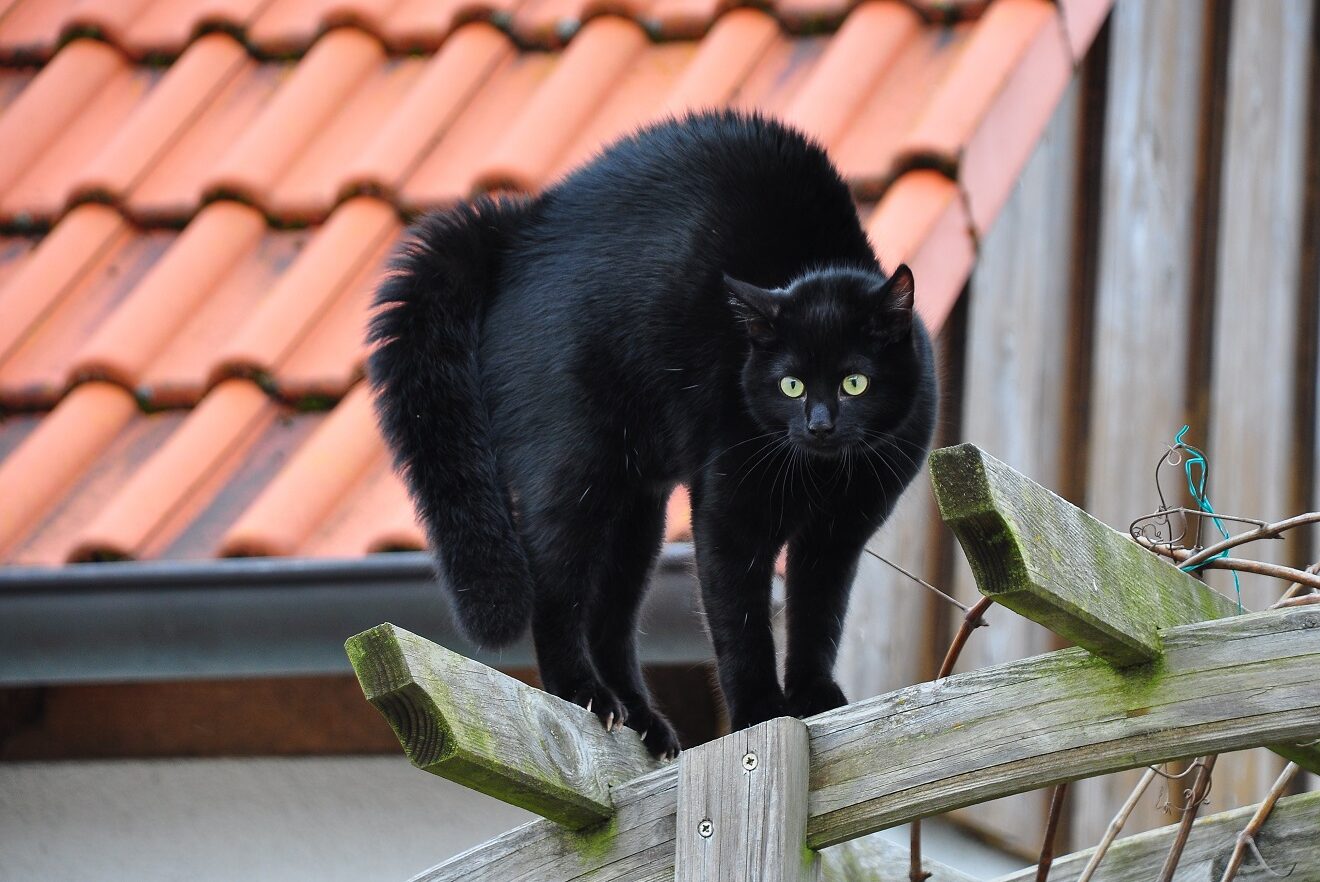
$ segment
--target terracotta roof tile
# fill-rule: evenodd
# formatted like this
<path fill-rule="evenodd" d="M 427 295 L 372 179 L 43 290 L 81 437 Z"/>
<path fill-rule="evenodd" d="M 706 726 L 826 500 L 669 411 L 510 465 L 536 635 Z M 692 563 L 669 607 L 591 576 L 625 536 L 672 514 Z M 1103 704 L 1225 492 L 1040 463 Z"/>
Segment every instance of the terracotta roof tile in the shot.
<path fill-rule="evenodd" d="M 205 29 L 242 31 L 255 13 L 268 4 L 271 0 L 154 0 L 143 9 L 128 26 L 122 40 L 122 47 L 137 58 L 153 54 L 166 55 L 178 54 L 196 34 Z"/>
<path fill-rule="evenodd" d="M 103 320 L 70 361 L 72 376 L 108 378 L 133 389 L 148 366 L 173 341 L 182 327 L 192 318 L 266 229 L 261 214 L 248 207 L 230 201 L 209 206 L 177 238 L 132 288 L 130 294 L 114 313 Z"/>
<path fill-rule="evenodd" d="M 344 188 L 359 188 L 393 194 L 402 182 L 468 106 L 474 95 L 499 64 L 508 62 L 514 53 L 513 45 L 502 33 L 488 24 L 474 23 L 459 29 L 428 62 L 390 118 L 377 127 L 373 137 L 358 153 L 346 162 L 340 179 Z"/>
<path fill-rule="evenodd" d="M 157 448 L 82 527 L 71 534 L 68 548 L 60 550 L 62 559 L 135 558 L 176 510 L 196 499 L 199 489 L 235 446 L 245 445 L 259 434 L 262 423 L 272 419 L 274 410 L 264 392 L 248 381 L 232 380 L 216 388 L 199 406 L 183 417 L 167 438 L 159 438 Z"/>
<path fill-rule="evenodd" d="M 122 201 L 132 187 L 146 175 L 176 143 L 188 126 L 196 120 L 247 62 L 247 53 L 237 41 L 225 34 L 210 34 L 193 43 L 106 144 L 88 163 L 77 171 L 68 186 L 72 196 L 92 195 L 107 200 Z"/>
<path fill-rule="evenodd" d="M 0 403 L 15 407 L 49 407 L 57 401 L 71 382 L 70 368 L 79 352 L 104 324 L 116 320 L 119 308 L 134 297 L 139 283 L 177 236 L 165 229 L 132 236 L 121 226 L 106 244 L 97 238 L 109 225 L 79 224 L 74 233 L 87 231 L 89 239 L 100 244 L 81 272 L 71 273 L 66 270 L 77 268 L 83 256 L 64 252 L 49 258 L 39 252 L 0 295 L 0 300 L 8 300 L 12 292 L 19 311 L 34 315 L 24 328 L 16 321 L 0 334 L 16 337 L 0 361 Z M 53 276 L 51 289 L 40 286 L 47 271 Z M 120 342 L 128 347 L 135 345 L 132 336 Z M 61 260 L 70 261 L 72 267 L 56 266 Z M 72 234 L 61 241 L 81 238 Z M 43 295 L 55 295 L 43 303 Z M 28 288 L 30 278 L 36 283 Z"/>
<path fill-rule="evenodd" d="M 293 555 L 348 490 L 355 485 L 373 461 L 386 455 L 376 430 L 369 393 L 365 384 L 358 384 L 294 454 L 286 465 L 225 535 L 219 552 L 224 555 Z"/>
<path fill-rule="evenodd" d="M 122 246 L 130 228 L 116 212 L 108 207 L 89 205 L 76 209 L 34 248 L 8 266 L 5 279 L 0 286 L 0 313 L 6 317 L 0 324 L 0 377 L 13 353 L 38 329 L 42 321 L 72 296 L 78 280 L 100 261 Z M 0 382 L 0 403 L 14 404 L 6 399 Z"/>
<path fill-rule="evenodd" d="M 109 448 L 137 411 L 133 398 L 120 388 L 105 383 L 93 383 L 78 387 L 63 399 L 0 463 L 0 485 L 5 488 L 6 505 L 0 507 L 0 554 L 11 560 L 22 561 L 26 556 L 13 553 L 14 546 L 39 527 L 55 507 L 61 505 L 81 478 L 99 462 L 104 462 Z"/>
<path fill-rule="evenodd" d="M 733 105 L 776 114 L 806 128 L 830 150 L 858 195 L 868 232 L 887 265 L 908 261 L 917 274 L 919 307 L 933 325 L 942 323 L 971 270 L 977 234 L 990 223 L 1108 4 L 1102 0 L 997 0 L 993 3 L 797 0 L 724 11 L 723 0 L 130 0 L 121 5 L 56 0 L 0 0 L 0 59 L 49 59 L 41 68 L 0 67 L 0 255 L 0 426 L 0 560 L 45 563 L 117 557 L 211 557 L 227 554 L 357 555 L 423 544 L 410 503 L 376 433 L 362 377 L 366 307 L 407 214 L 494 187 L 540 189 L 614 137 L 644 121 L 698 107 Z M 668 538 L 691 535 L 684 495 L 670 501 Z"/>
<path fill-rule="evenodd" d="M 311 143 L 319 138 L 369 74 L 384 59 L 384 50 L 377 41 L 362 31 L 352 28 L 340 28 L 328 34 L 316 44 L 234 145 L 219 161 L 208 177 L 206 191 L 238 194 L 259 204 L 268 201 L 268 194 Z"/>
<path fill-rule="evenodd" d="M 1064 41 L 1055 6 L 1043 0 L 997 0 L 978 23 L 965 48 L 904 142 L 906 153 L 930 154 L 959 163 L 958 179 L 967 192 L 974 226 L 983 232 L 996 215 L 1064 91 L 1072 70 L 1072 58 Z"/>
<path fill-rule="evenodd" d="M 397 237 L 401 228 L 391 205 L 371 197 L 358 197 L 342 205 L 304 248 L 275 286 L 215 355 L 214 373 L 217 378 L 229 372 L 274 376 L 279 366 L 320 317 L 327 306 L 362 269 L 370 264 L 382 245 Z"/>
<path fill-rule="evenodd" d="M 970 273 L 976 255 L 969 218 L 957 186 L 941 174 L 927 170 L 915 170 L 904 175 L 888 190 L 867 223 L 867 232 L 883 264 L 891 269 L 901 263 L 909 263 L 917 280 L 917 308 L 931 327 L 941 327 Z"/>

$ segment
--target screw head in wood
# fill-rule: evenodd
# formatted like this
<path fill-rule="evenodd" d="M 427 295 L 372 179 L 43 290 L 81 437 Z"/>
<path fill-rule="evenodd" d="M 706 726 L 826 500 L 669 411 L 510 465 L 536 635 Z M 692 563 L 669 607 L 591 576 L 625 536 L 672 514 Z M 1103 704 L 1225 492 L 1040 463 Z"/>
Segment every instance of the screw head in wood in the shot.
<path fill-rule="evenodd" d="M 755 753 L 749 751 L 742 759 L 742 766 L 747 771 L 751 771 L 756 769 L 758 764 L 758 759 Z"/>
<path fill-rule="evenodd" d="M 697 830 L 698 834 L 704 838 L 710 838 L 713 834 L 713 822 L 709 819 L 703 819 L 698 823 Z"/>

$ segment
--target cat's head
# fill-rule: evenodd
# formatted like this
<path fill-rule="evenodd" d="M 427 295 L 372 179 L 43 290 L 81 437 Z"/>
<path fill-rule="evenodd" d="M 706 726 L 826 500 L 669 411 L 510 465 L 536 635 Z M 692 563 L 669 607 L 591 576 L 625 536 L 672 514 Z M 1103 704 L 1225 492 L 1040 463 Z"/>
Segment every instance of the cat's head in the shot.
<path fill-rule="evenodd" d="M 921 369 L 913 338 L 914 279 L 908 266 L 901 265 L 890 275 L 854 268 L 830 268 L 808 272 L 782 288 L 767 289 L 724 276 L 732 310 L 751 346 L 741 375 L 746 405 L 753 418 L 767 431 L 785 431 L 795 445 L 815 455 L 836 456 L 846 448 L 874 444 L 906 416 L 919 386 Z"/>

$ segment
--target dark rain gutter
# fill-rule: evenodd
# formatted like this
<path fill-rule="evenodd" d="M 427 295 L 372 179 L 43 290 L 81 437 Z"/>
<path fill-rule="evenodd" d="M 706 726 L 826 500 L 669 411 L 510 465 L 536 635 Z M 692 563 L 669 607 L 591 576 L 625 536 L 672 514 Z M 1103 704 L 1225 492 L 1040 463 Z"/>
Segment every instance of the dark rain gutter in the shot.
<path fill-rule="evenodd" d="M 459 635 L 428 557 L 421 553 L 391 553 L 344 560 L 260 558 L 189 562 L 125 562 L 0 568 L 0 686 L 349 673 L 343 642 L 347 637 L 387 620 L 488 664 L 506 667 L 528 666 L 533 660 L 528 639 L 499 651 L 481 651 Z M 675 542 L 664 548 L 643 612 L 640 651 L 646 663 L 692 663 L 710 658 L 711 649 L 698 608 L 692 546 Z"/>

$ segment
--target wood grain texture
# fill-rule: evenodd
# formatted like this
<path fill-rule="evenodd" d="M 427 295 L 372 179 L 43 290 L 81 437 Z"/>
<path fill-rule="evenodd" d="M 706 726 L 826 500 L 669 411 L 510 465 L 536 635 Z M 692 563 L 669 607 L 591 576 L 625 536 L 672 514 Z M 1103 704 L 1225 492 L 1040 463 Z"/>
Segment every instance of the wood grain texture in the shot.
<path fill-rule="evenodd" d="M 576 829 L 610 817 L 614 810 L 609 787 L 640 776 L 658 765 L 631 729 L 610 733 L 587 710 L 529 686 L 395 626 L 386 623 L 349 639 L 345 647 L 367 698 L 387 718 L 413 765 Z"/>
<path fill-rule="evenodd" d="M 1209 385 L 1209 432 L 1202 445 L 1211 461 L 1209 491 L 1217 510 L 1274 521 L 1296 513 L 1294 484 L 1299 456 L 1295 383 L 1312 381 L 1296 375 L 1303 223 L 1312 41 L 1313 0 L 1279 0 L 1262 4 L 1233 5 L 1226 102 L 1213 331 L 1213 362 Z M 1215 770 L 1217 806 L 1232 807 L 1257 802 L 1283 767 L 1281 759 L 1262 750 L 1222 758 Z M 1285 586 L 1274 579 L 1241 576 L 1243 599 L 1248 608 L 1265 608 Z M 1255 542 L 1245 556 L 1280 563 L 1304 564 L 1296 542 Z M 1231 573 L 1207 572 L 1207 582 L 1232 595 L 1234 589 Z M 1218 538 L 1212 529 L 1206 529 L 1207 542 Z"/>
<path fill-rule="evenodd" d="M 1059 487 L 1063 483 L 1068 440 L 1069 361 L 1074 350 L 1070 325 L 1075 314 L 1070 302 L 1074 256 L 1080 111 L 1080 80 L 1073 79 L 1005 208 L 982 243 L 970 285 L 961 438 L 973 441 L 1046 486 Z M 971 670 L 1049 651 L 1062 645 L 1060 638 L 1038 624 L 1005 609 L 995 611 L 991 628 L 978 630 L 965 647 L 956 670 Z M 993 804 L 967 808 L 955 818 L 1003 845 L 1024 854 L 1038 848 L 1048 806 L 1047 794 L 1027 792 Z M 979 599 L 972 574 L 961 555 L 954 554 L 953 594 L 968 605 Z"/>
<path fill-rule="evenodd" d="M 801 720 L 783 716 L 684 752 L 679 759 L 675 882 L 813 882 L 820 878 L 820 856 L 805 846 L 808 776 L 808 732 Z"/>
<path fill-rule="evenodd" d="M 1118 530 L 1158 505 L 1151 477 L 1155 460 L 1187 417 L 1189 340 L 1185 331 L 1196 313 L 1194 254 L 1200 238 L 1197 193 L 1199 184 L 1201 97 L 1206 78 L 1204 50 L 1209 20 L 1206 3 L 1148 3 L 1137 0 L 1117 1 L 1109 21 L 1109 62 L 1104 125 L 1099 248 L 1092 328 L 1092 351 L 1085 508 Z M 1120 775 L 1110 779 L 1081 782 L 1072 790 L 1071 840 L 1076 848 L 1096 843 L 1139 775 Z M 1132 830 L 1167 824 L 1172 816 L 1155 809 L 1153 798 L 1139 806 L 1130 823 Z"/>
<path fill-rule="evenodd" d="M 930 458 L 931 475 L 942 517 L 958 537 L 982 593 L 1119 667 L 1151 662 L 1162 654 L 1158 629 L 1231 615 L 1237 611 L 1236 604 L 972 444 L 934 450 Z"/>
<path fill-rule="evenodd" d="M 1012 793 L 1170 759 L 1259 745 L 1263 741 L 1295 742 L 1310 739 L 1320 728 L 1320 686 L 1313 669 L 1320 656 L 1320 610 L 1303 608 L 1252 614 L 1163 631 L 1165 653 L 1159 664 L 1122 673 L 1080 649 L 1071 649 L 913 687 L 809 720 L 812 739 L 811 807 L 807 842 L 822 847 L 910 820 Z M 883 750 L 884 764 L 873 761 L 876 750 Z"/>
<path fill-rule="evenodd" d="M 1276 804 L 1256 841 L 1262 854 L 1276 870 L 1284 874 L 1293 869 L 1288 882 L 1320 882 L 1320 792 L 1282 798 Z M 1221 877 L 1239 832 L 1245 827 L 1255 809 L 1255 805 L 1202 818 L 1195 824 L 1173 882 L 1217 882 Z M 1145 882 L 1156 878 L 1177 830 L 1174 825 L 1117 840 L 1104 858 L 1093 882 Z M 1056 859 L 1050 871 L 1050 882 L 1076 882 L 1094 850 L 1090 849 Z M 1237 877 L 1245 882 L 1258 882 L 1270 878 L 1269 873 L 1249 856 Z M 994 880 L 998 882 L 1031 882 L 1035 876 L 1035 867 Z"/>
<path fill-rule="evenodd" d="M 811 785 L 806 842 L 820 849 L 919 817 L 1067 780 L 1198 754 L 1237 749 L 1267 741 L 1300 741 L 1320 730 L 1320 683 L 1313 675 L 1320 658 L 1320 608 L 1300 607 L 1175 628 L 1161 633 L 1166 652 L 1160 665 L 1122 672 L 1076 648 L 911 687 L 809 719 Z M 525 882 L 673 879 L 678 769 L 672 765 L 611 789 L 616 813 L 604 824 L 579 832 L 545 821 L 534 821 L 421 874 L 418 880 Z"/>

